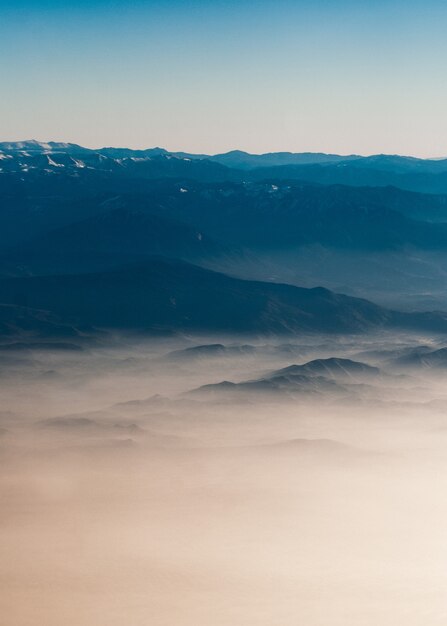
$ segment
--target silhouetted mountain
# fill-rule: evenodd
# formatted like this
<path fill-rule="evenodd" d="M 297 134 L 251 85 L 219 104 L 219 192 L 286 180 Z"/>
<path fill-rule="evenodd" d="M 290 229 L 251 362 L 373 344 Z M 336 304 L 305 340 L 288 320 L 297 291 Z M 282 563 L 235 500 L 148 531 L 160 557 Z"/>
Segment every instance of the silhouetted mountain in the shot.
<path fill-rule="evenodd" d="M 321 163 L 305 165 L 287 165 L 272 167 L 261 167 L 249 172 L 249 180 L 297 180 L 329 185 L 339 184 L 351 186 L 392 186 L 411 191 L 439 194 L 447 194 L 447 160 L 435 161 L 415 160 L 420 167 L 404 167 L 400 157 L 396 157 L 397 162 L 393 168 L 388 159 L 375 159 L 369 160 L 359 159 L 334 163 Z"/>
<path fill-rule="evenodd" d="M 124 207 L 102 213 L 82 221 L 49 232 L 28 242 L 17 245 L 3 257 L 3 268 L 7 262 L 9 267 L 17 266 L 16 272 L 35 274 L 92 271 L 120 265 L 153 255 L 162 255 L 181 259 L 198 260 L 224 255 L 227 251 L 208 237 L 187 224 L 140 210 Z"/>
<path fill-rule="evenodd" d="M 258 184 L 240 184 L 234 183 L 201 185 L 192 183 L 186 186 L 187 193 L 171 193 L 159 196 L 158 208 L 153 208 L 160 213 L 187 222 L 212 236 L 231 244 L 248 247 L 255 250 L 278 249 L 284 250 L 313 243 L 345 249 L 393 249 L 407 245 L 431 249 L 447 249 L 447 225 L 443 223 L 435 226 L 427 221 L 413 219 L 413 215 L 417 215 L 425 211 L 433 220 L 436 215 L 438 221 L 447 220 L 447 201 L 445 197 L 412 194 L 394 189 L 357 189 L 349 187 L 262 183 Z"/>
<path fill-rule="evenodd" d="M 323 170 L 339 171 L 339 175 L 344 176 L 343 170 L 368 170 L 379 178 L 387 174 L 403 175 L 412 174 L 438 174 L 447 172 L 447 159 L 425 159 L 396 155 L 379 154 L 365 157 L 357 155 L 351 155 L 345 156 L 321 153 L 299 153 L 281 152 L 261 154 L 250 154 L 239 150 L 235 150 L 227 153 L 209 156 L 209 159 L 235 169 L 258 170 L 262 178 L 262 167 L 271 169 L 285 167 L 284 171 L 295 171 L 291 166 L 297 166 L 296 172 L 302 171 L 298 168 L 304 166 L 304 172 L 307 165 L 322 166 Z M 309 178 L 298 176 L 304 180 L 314 180 L 314 178 Z M 296 174 L 291 177 L 296 179 Z"/>
<path fill-rule="evenodd" d="M 234 399 L 241 397 L 248 400 L 260 396 L 274 396 L 276 401 L 279 398 L 286 400 L 295 395 L 301 395 L 312 396 L 324 394 L 333 394 L 338 395 L 347 393 L 345 389 L 334 381 L 323 377 L 316 377 L 301 375 L 294 375 L 290 376 L 280 376 L 236 383 L 225 381 L 219 383 L 204 385 L 191 391 L 186 395 L 203 396 L 207 399 Z"/>
<path fill-rule="evenodd" d="M 288 285 L 239 280 L 185 263 L 155 259 L 142 265 L 124 267 L 113 271 L 81 275 L 45 276 L 0 280 L 0 302 L 48 310 L 73 321 L 105 328 L 184 330 L 257 333 L 312 332 L 363 332 L 380 328 L 403 328 L 442 332 L 447 331 L 447 314 L 435 313 L 400 313 L 382 308 L 367 301 L 333 293 L 323 288 L 305 289 Z"/>
<path fill-rule="evenodd" d="M 273 372 L 272 376 L 288 376 L 297 374 L 301 375 L 324 376 L 328 378 L 362 380 L 367 378 L 376 377 L 380 374 L 380 370 L 376 367 L 371 366 L 364 363 L 344 358 L 338 358 L 333 357 L 325 359 L 319 359 L 308 362 L 302 365 L 292 365 Z"/>
<path fill-rule="evenodd" d="M 0 344 L 0 352 L 16 352 L 23 351 L 27 352 L 31 351 L 80 351 L 83 349 L 81 345 L 62 341 L 33 341 L 28 340 L 24 341 L 15 341 L 4 344 Z"/>
<path fill-rule="evenodd" d="M 225 239 L 254 246 L 297 245 L 315 242 L 350 248 L 366 247 L 380 249 L 411 243 L 432 248 L 444 243 L 437 233 L 439 229 L 426 226 L 425 222 L 447 222 L 447 197 L 441 196 L 414 194 L 391 188 L 359 188 L 288 183 L 220 183 L 209 183 L 161 181 L 143 181 L 142 187 L 113 176 L 107 183 L 93 173 L 93 179 L 82 181 L 68 177 L 63 181 L 50 176 L 42 187 L 38 180 L 10 190 L 1 187 L 3 179 L 0 175 L 0 192 L 5 200 L 5 206 L 0 212 L 0 226 L 17 240 L 22 229 L 29 237 L 33 229 L 48 230 L 114 208 L 126 207 L 143 210 L 186 222 L 220 240 Z"/>
<path fill-rule="evenodd" d="M 177 361 L 190 361 L 213 358 L 222 357 L 253 356 L 256 352 L 256 348 L 254 346 L 248 345 L 224 346 L 223 344 L 206 344 L 204 345 L 195 346 L 179 350 L 173 351 L 166 355 L 165 359 Z"/>
<path fill-rule="evenodd" d="M 158 147 L 146 149 L 138 149 L 120 148 L 106 147 L 96 150 L 101 154 L 109 157 L 121 159 L 128 157 L 133 157 L 139 159 L 143 159 L 149 157 L 160 156 L 160 155 L 176 157 L 182 159 L 197 160 L 210 159 L 209 155 L 201 154 L 195 154 L 184 152 L 171 152 L 163 148 Z"/>
<path fill-rule="evenodd" d="M 424 348 L 420 349 L 415 349 L 408 353 L 402 356 L 397 358 L 392 361 L 393 365 L 415 368 L 424 368 L 428 369 L 435 368 L 443 369 L 447 368 L 447 348 L 443 348 L 429 351 Z"/>
<path fill-rule="evenodd" d="M 252 154 L 238 150 L 234 150 L 229 152 L 207 157 L 211 160 L 236 169 L 246 169 L 248 170 L 263 167 L 272 167 L 286 165 L 297 165 L 323 163 L 335 163 L 348 161 L 360 158 L 354 155 L 348 156 L 320 153 L 311 153 L 309 152 L 303 153 L 280 152 L 260 154 Z"/>
<path fill-rule="evenodd" d="M 191 391 L 189 394 L 219 397 L 232 396 L 242 396 L 246 398 L 255 395 L 279 395 L 284 398 L 299 394 L 311 395 L 328 394 L 337 396 L 346 394 L 348 388 L 343 384 L 356 384 L 377 378 L 380 373 L 379 369 L 359 362 L 341 358 L 328 358 L 311 361 L 302 365 L 294 365 L 275 371 L 268 375 L 258 379 L 235 383 L 226 381 L 214 384 L 207 384 Z"/>
<path fill-rule="evenodd" d="M 447 159 L 426 159 L 397 155 L 378 154 L 350 160 L 349 165 L 350 167 L 362 169 L 377 169 L 381 171 L 387 171 L 397 173 L 438 173 L 447 172 Z"/>
<path fill-rule="evenodd" d="M 0 303 L 0 337 L 9 343 L 19 337 L 28 339 L 28 341 L 32 341 L 37 337 L 50 338 L 75 338 L 79 337 L 79 331 L 72 325 L 60 319 L 56 314 L 46 311 L 13 304 L 8 304 Z"/>

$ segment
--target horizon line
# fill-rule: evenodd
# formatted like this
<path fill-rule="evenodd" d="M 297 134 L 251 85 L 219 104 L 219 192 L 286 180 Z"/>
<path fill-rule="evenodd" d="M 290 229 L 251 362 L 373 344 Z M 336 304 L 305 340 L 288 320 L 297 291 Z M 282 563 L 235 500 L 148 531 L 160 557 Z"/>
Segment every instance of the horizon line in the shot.
<path fill-rule="evenodd" d="M 266 152 L 251 152 L 238 148 L 233 148 L 223 152 L 193 152 L 183 149 L 172 150 L 159 146 L 154 146 L 139 148 L 124 146 L 120 146 L 104 145 L 100 147 L 91 147 L 78 143 L 70 141 L 51 140 L 42 140 L 34 139 L 12 140 L 4 140 L 0 141 L 0 145 L 5 144 L 19 144 L 24 143 L 47 144 L 63 144 L 67 146 L 75 146 L 96 152 L 107 149 L 126 150 L 140 151 L 142 152 L 150 150 L 163 150 L 170 154 L 181 153 L 197 156 L 212 157 L 224 155 L 237 152 L 253 156 L 261 156 L 277 154 L 304 155 L 302 154 L 332 156 L 351 158 L 355 157 L 360 158 L 367 158 L 379 156 L 394 157 L 398 157 L 419 160 L 447 160 L 447 155 L 425 157 L 406 154 L 402 154 L 397 152 L 391 153 L 379 152 L 363 154 L 353 152 L 345 154 L 334 152 L 328 152 L 317 150 L 312 151 L 308 150 L 295 151 L 289 150 L 277 150 Z"/>

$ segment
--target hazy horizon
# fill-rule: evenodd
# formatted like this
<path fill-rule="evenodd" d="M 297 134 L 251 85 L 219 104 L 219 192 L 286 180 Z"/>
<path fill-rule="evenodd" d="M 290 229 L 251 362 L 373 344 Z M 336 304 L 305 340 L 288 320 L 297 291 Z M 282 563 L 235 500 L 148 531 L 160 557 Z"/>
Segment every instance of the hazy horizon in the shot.
<path fill-rule="evenodd" d="M 120 149 L 140 150 L 161 149 L 165 150 L 170 153 L 177 153 L 202 154 L 212 156 L 221 154 L 217 152 L 195 152 L 184 146 L 176 147 L 170 147 L 164 144 L 156 145 L 112 145 L 110 142 L 103 145 L 90 145 L 76 141 L 68 141 L 64 139 L 42 138 L 31 137 L 24 139 L 5 139 L 0 136 L 0 143 L 22 143 L 35 142 L 43 144 L 50 143 L 73 144 L 96 151 L 107 148 Z M 363 153 L 352 152 L 338 153 L 332 152 L 328 150 L 289 150 L 285 149 L 271 150 L 267 150 L 264 152 L 256 152 L 236 146 L 228 149 L 223 154 L 231 152 L 240 152 L 255 155 L 282 153 L 299 154 L 322 154 L 346 157 L 358 156 L 359 157 L 386 156 L 399 156 L 405 158 L 410 158 L 430 160 L 438 160 L 447 159 L 447 150 L 445 155 L 431 156 L 423 156 L 412 154 L 395 153 L 387 152 Z"/>
<path fill-rule="evenodd" d="M 166 145 L 174 151 L 186 147 L 194 153 L 221 153 L 237 147 L 255 153 L 280 151 L 374 154 L 385 153 L 437 158 L 445 155 L 447 89 L 444 80 L 444 62 L 447 52 L 445 33 L 447 6 L 438 0 L 375 2 L 289 0 L 253 2 L 156 0 L 72 2 L 26 1 L 19 4 L 5 0 L 0 3 L 0 51 L 3 61 L 0 72 L 4 93 L 0 107 L 0 135 L 8 140 L 28 136 L 61 138 L 87 146 L 126 145 L 141 148 L 150 145 Z"/>

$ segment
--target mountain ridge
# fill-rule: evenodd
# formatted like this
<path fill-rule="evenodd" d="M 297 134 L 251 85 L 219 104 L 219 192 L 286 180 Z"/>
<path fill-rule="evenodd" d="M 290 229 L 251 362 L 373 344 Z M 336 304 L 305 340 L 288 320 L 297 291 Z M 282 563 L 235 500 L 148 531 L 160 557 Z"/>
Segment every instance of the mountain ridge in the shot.
<path fill-rule="evenodd" d="M 112 155 L 147 156 L 170 155 L 198 159 L 221 159 L 233 162 L 231 158 L 240 159 L 246 159 L 257 164 L 261 161 L 278 161 L 294 163 L 298 161 L 305 162 L 322 162 L 355 161 L 359 164 L 363 161 L 386 160 L 403 161 L 414 164 L 425 162 L 434 164 L 445 161 L 447 166 L 447 157 L 420 157 L 409 155 L 402 155 L 395 153 L 376 153 L 367 155 L 353 154 L 343 154 L 317 151 L 274 151 L 254 153 L 239 149 L 232 149 L 226 152 L 210 153 L 195 153 L 184 151 L 169 150 L 159 146 L 143 148 L 136 148 L 109 146 L 94 148 L 88 148 L 75 143 L 51 141 L 40 141 L 33 139 L 18 141 L 8 141 L 0 142 L 0 152 L 5 151 L 19 152 L 24 150 L 38 153 L 61 152 L 73 152 L 78 151 Z"/>
<path fill-rule="evenodd" d="M 105 272 L 76 275 L 56 275 L 6 279 L 0 280 L 0 302 L 50 311 L 68 322 L 104 328 L 116 328 L 152 331 L 156 330 L 237 333 L 274 334 L 316 332 L 331 333 L 360 333 L 375 330 L 416 330 L 443 333 L 447 332 L 447 313 L 403 313 L 378 306 L 366 300 L 337 294 L 320 287 L 309 289 L 283 284 L 241 280 L 180 261 L 156 257 L 142 264 L 126 266 Z"/>
<path fill-rule="evenodd" d="M 218 181 L 231 180 L 300 180 L 325 184 L 347 184 L 355 186 L 384 186 L 391 185 L 414 191 L 422 191 L 428 193 L 447 193 L 447 158 L 429 159 L 407 156 L 378 154 L 369 156 L 353 155 L 340 155 L 304 152 L 300 153 L 279 152 L 275 153 L 252 154 L 237 150 L 215 155 L 197 154 L 185 152 L 170 152 L 163 148 L 149 148 L 145 150 L 133 150 L 129 148 L 106 148 L 92 149 L 73 144 L 30 140 L 19 142 L 0 142 L 0 174 L 18 174 L 35 175 L 37 169 L 51 175 L 64 168 L 78 176 L 95 169 L 102 172 L 121 172 L 122 176 L 153 178 L 162 177 L 180 177 Z"/>

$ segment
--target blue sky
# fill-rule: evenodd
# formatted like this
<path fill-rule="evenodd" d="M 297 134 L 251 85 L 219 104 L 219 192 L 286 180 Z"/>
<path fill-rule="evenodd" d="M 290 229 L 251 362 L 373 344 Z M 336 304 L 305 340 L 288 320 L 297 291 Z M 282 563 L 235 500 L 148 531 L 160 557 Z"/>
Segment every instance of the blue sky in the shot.
<path fill-rule="evenodd" d="M 7 140 L 31 138 L 71 141 L 94 147 L 113 145 L 144 147 L 156 145 L 199 152 L 218 152 L 236 148 L 257 152 L 280 150 L 370 154 L 380 152 L 435 156 L 447 155 L 447 82 L 444 75 L 447 56 L 447 2 L 400 0 L 162 0 L 58 0 L 0 0 L 0 138 Z"/>

